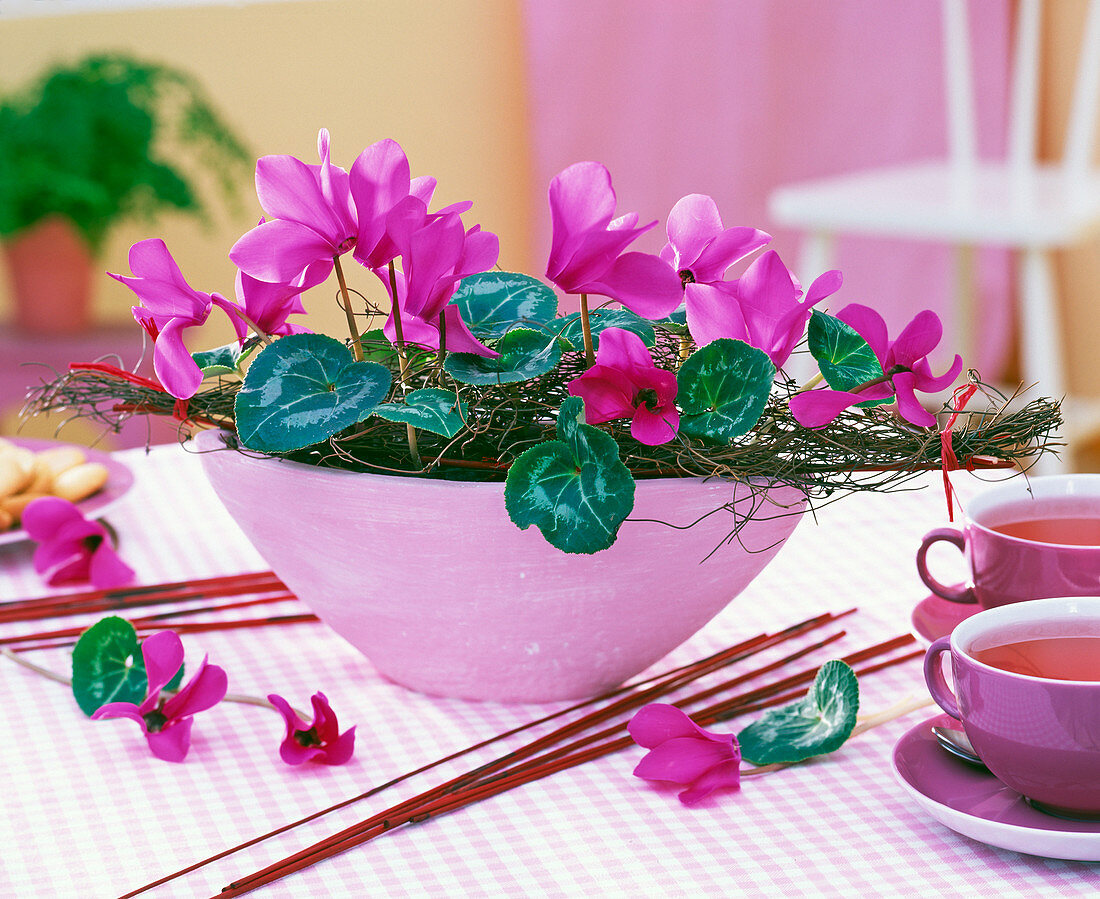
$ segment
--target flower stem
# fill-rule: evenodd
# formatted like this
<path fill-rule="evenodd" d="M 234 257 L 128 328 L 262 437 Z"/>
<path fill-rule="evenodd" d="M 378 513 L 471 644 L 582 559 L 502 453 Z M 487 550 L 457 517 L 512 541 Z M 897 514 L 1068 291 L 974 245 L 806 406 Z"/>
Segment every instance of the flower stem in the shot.
<path fill-rule="evenodd" d="M 334 255 L 333 260 L 340 290 L 341 304 L 346 316 L 350 334 L 352 339 L 352 351 L 356 361 L 362 361 L 363 357 L 362 344 L 355 320 L 350 298 L 338 254 Z"/>
<path fill-rule="evenodd" d="M 587 294 L 581 292 L 580 297 L 580 310 L 586 366 L 592 367 L 595 363 L 588 305 Z"/>
<path fill-rule="evenodd" d="M 73 685 L 71 679 L 29 661 L 20 654 L 5 647 L 0 647 L 0 654 L 14 662 L 46 678 L 67 686 Z M 267 700 L 262 698 L 243 694 L 226 694 L 221 701 L 252 705 L 267 708 L 277 712 L 280 711 L 274 705 Z M 302 720 L 310 720 L 310 715 L 292 707 L 292 711 Z M 174 693 L 178 691 L 164 690 L 165 693 Z"/>
<path fill-rule="evenodd" d="M 446 325 L 444 312 L 442 310 L 439 315 L 439 349 L 437 357 L 437 372 L 436 377 L 438 382 L 442 383 L 444 364 L 447 355 L 446 344 Z"/>
<path fill-rule="evenodd" d="M 388 265 L 392 313 L 394 323 L 397 351 L 400 365 L 399 370 L 399 378 L 402 390 L 406 390 L 406 381 L 408 370 L 408 358 L 406 353 L 398 294 L 395 264 L 392 259 Z M 419 463 L 419 456 L 415 428 L 410 424 L 406 425 L 408 446 L 413 460 Z"/>
<path fill-rule="evenodd" d="M 904 716 L 933 704 L 933 699 L 909 696 L 889 708 L 877 713 L 866 716 L 861 716 L 848 738 L 850 740 L 871 729 Z M 741 771 L 741 777 L 750 777 L 775 772 L 799 763 L 783 762 L 749 768 Z"/>
<path fill-rule="evenodd" d="M 260 328 L 242 309 L 235 307 L 230 307 L 233 314 L 237 316 L 247 327 L 251 329 L 264 345 L 270 345 L 272 342 L 271 336 Z"/>
<path fill-rule="evenodd" d="M 796 393 L 801 393 L 812 389 L 824 380 L 824 376 L 820 371 L 812 377 L 801 387 L 800 387 Z"/>
<path fill-rule="evenodd" d="M 5 647 L 1 647 L 0 653 L 12 661 L 29 669 L 42 676 L 59 683 L 67 685 L 71 685 L 71 679 L 65 677 L 33 663 L 27 660 L 17 653 Z"/>

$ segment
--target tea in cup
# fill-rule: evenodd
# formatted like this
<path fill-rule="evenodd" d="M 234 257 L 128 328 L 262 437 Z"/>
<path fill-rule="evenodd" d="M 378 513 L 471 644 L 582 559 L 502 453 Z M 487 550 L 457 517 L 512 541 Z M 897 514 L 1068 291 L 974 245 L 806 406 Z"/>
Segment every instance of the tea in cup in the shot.
<path fill-rule="evenodd" d="M 977 754 L 996 777 L 1042 810 L 1070 818 L 1100 819 L 1100 595 L 1043 599 L 984 610 L 959 624 L 950 636 L 935 641 L 927 651 L 924 664 L 925 678 L 933 699 L 951 716 L 960 720 Z M 955 691 L 946 684 L 941 656 L 949 651 Z"/>
<path fill-rule="evenodd" d="M 924 583 L 937 596 L 957 602 L 976 603 L 985 609 L 1020 601 L 1061 596 L 1100 595 L 1100 474 L 1076 474 L 1030 478 L 1021 477 L 975 496 L 965 508 L 966 524 L 961 528 L 939 528 L 926 534 L 917 555 L 917 569 Z M 926 557 L 931 546 L 940 541 L 952 544 L 964 553 L 971 573 L 972 584 L 953 587 L 942 584 L 929 571 Z"/>

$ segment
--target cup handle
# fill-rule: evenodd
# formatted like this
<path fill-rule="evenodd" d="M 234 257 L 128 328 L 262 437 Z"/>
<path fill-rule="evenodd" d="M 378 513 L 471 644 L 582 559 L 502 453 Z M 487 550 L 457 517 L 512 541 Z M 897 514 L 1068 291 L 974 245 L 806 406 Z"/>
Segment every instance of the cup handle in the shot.
<path fill-rule="evenodd" d="M 927 651 L 924 660 L 924 674 L 926 683 L 933 700 L 950 716 L 961 721 L 962 717 L 958 707 L 956 698 L 948 685 L 944 676 L 941 658 L 942 654 L 950 650 L 950 636 L 944 636 L 933 642 Z"/>
<path fill-rule="evenodd" d="M 925 535 L 916 556 L 916 564 L 919 575 L 926 586 L 937 596 L 954 602 L 967 603 L 977 603 L 973 588 L 969 586 L 952 588 L 939 583 L 929 572 L 927 566 L 927 553 L 932 544 L 941 541 L 949 543 L 957 547 L 961 552 L 965 552 L 965 537 L 959 530 L 952 528 L 942 528 L 931 531 Z"/>

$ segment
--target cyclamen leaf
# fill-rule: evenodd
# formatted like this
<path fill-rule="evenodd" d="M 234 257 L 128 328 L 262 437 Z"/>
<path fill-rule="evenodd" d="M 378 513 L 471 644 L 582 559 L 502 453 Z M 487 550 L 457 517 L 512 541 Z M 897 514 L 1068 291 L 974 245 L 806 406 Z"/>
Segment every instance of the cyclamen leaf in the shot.
<path fill-rule="evenodd" d="M 673 332 L 687 334 L 688 332 L 686 317 L 686 306 L 682 306 L 663 319 L 655 320 L 654 325 Z"/>
<path fill-rule="evenodd" d="M 392 402 L 379 404 L 374 410 L 375 415 L 386 420 L 410 424 L 417 428 L 450 438 L 456 435 L 464 425 L 466 403 L 461 403 L 454 392 L 438 388 L 423 388 L 410 392 L 403 403 Z"/>
<path fill-rule="evenodd" d="M 743 758 L 757 765 L 780 763 L 793 763 L 835 751 L 848 739 L 854 728 L 859 705 L 859 690 L 856 675 L 850 666 L 839 660 L 830 660 L 821 667 L 808 693 L 803 699 L 770 711 L 737 734 Z"/>
<path fill-rule="evenodd" d="M 80 709 L 89 716 L 106 703 L 120 701 L 140 704 L 147 694 L 148 686 L 144 660 L 133 625 L 120 617 L 112 616 L 103 619 L 84 632 L 73 649 L 72 688 L 74 697 Z M 183 669 L 182 665 L 165 689 L 176 689 L 182 680 Z"/>
<path fill-rule="evenodd" d="M 557 428 L 558 439 L 539 444 L 522 453 L 510 466 L 505 483 L 505 503 L 510 518 L 521 530 L 535 524 L 549 543 L 567 553 L 594 553 L 613 545 L 619 527 L 633 508 L 635 485 L 629 470 L 619 459 L 617 444 L 611 436 L 583 422 L 583 399 L 571 397 L 563 402 L 559 412 Z"/>
<path fill-rule="evenodd" d="M 883 376 L 883 369 L 873 350 L 858 332 L 840 319 L 815 310 L 812 314 L 808 326 L 808 347 L 828 385 L 835 390 L 848 391 L 869 381 Z M 864 402 L 857 405 L 868 407 L 892 401 L 888 398 Z"/>
<path fill-rule="evenodd" d="M 204 378 L 224 374 L 229 374 L 237 371 L 242 357 L 240 343 L 234 342 L 217 348 L 192 353 L 192 357 L 200 369 Z"/>
<path fill-rule="evenodd" d="M 766 353 L 739 340 L 721 338 L 699 349 L 684 362 L 677 375 L 677 401 L 683 412 L 679 427 L 680 433 L 724 443 L 751 430 L 764 410 L 775 374 L 775 368 Z"/>
<path fill-rule="evenodd" d="M 363 361 L 370 361 L 385 364 L 390 363 L 396 368 L 399 364 L 397 350 L 385 335 L 382 329 L 375 329 L 364 333 L 360 337 L 363 354 Z"/>
<path fill-rule="evenodd" d="M 598 348 L 599 335 L 604 329 L 612 327 L 630 331 L 641 337 L 646 346 L 651 347 L 655 345 L 656 339 L 653 324 L 630 310 L 618 309 L 614 310 L 593 310 L 588 314 L 594 350 Z M 578 350 L 583 349 L 583 329 L 580 312 L 576 312 L 565 316 L 553 323 L 558 328 L 560 337 L 567 341 L 571 349 Z"/>
<path fill-rule="evenodd" d="M 463 320 L 479 340 L 497 339 L 518 325 L 544 324 L 551 321 L 557 313 L 557 296 L 550 287 L 537 279 L 522 273 L 492 271 L 473 274 L 462 279 L 450 302 L 458 307 Z"/>
<path fill-rule="evenodd" d="M 285 336 L 264 349 L 251 365 L 234 404 L 239 442 L 247 448 L 273 453 L 288 452 L 318 443 L 367 418 L 390 389 L 391 377 L 387 368 L 372 362 L 356 362 L 347 348 L 339 340 L 319 334 L 305 333 Z"/>
<path fill-rule="evenodd" d="M 443 368 L 460 383 L 486 385 L 530 380 L 553 369 L 560 362 L 561 350 L 555 338 L 541 332 L 524 328 L 513 328 L 493 348 L 500 353 L 500 357 L 492 358 L 462 353 L 448 354 Z"/>

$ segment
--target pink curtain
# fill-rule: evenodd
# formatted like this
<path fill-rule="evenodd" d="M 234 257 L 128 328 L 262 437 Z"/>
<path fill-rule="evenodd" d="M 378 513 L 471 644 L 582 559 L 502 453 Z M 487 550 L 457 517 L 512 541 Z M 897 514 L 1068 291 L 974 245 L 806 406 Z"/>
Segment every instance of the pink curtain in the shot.
<path fill-rule="evenodd" d="M 766 199 L 773 187 L 794 180 L 941 155 L 946 152 L 940 0 L 675 0 L 526 0 L 525 15 L 537 193 L 536 260 L 544 260 L 550 243 L 545 187 L 554 174 L 572 162 L 593 158 L 610 168 L 622 211 L 639 211 L 643 220 L 662 220 L 636 247 L 655 252 L 664 242 L 664 217 L 678 198 L 693 191 L 715 197 L 726 225 L 754 225 L 775 234 L 773 245 L 792 269 L 797 263 L 798 235 L 777 230 L 767 218 Z M 832 300 L 834 310 L 847 302 L 865 302 L 881 310 L 894 333 L 920 308 L 933 308 L 950 326 L 951 271 L 946 247 L 847 237 L 837 247 L 846 287 Z M 979 0 L 970 4 L 982 154 L 999 155 L 1003 150 L 1010 16 L 1008 0 Z M 1010 279 L 1005 253 L 982 253 L 978 273 L 982 343 L 977 363 L 988 378 L 1002 366 L 1010 339 Z"/>

